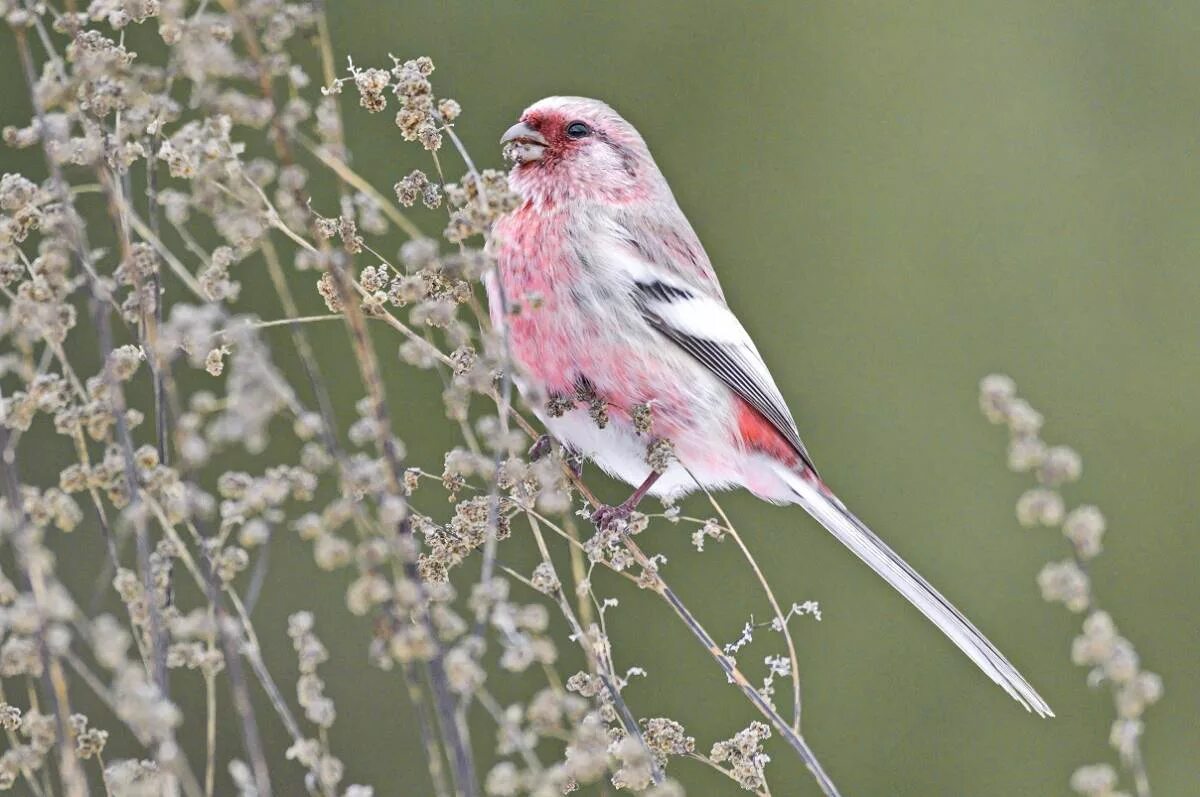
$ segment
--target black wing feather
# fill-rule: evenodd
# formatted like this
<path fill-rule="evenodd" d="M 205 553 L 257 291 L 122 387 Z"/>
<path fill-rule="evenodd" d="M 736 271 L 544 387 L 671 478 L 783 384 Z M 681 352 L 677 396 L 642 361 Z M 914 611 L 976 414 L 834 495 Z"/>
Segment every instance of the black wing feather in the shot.
<path fill-rule="evenodd" d="M 717 342 L 685 333 L 670 325 L 650 306 L 651 302 L 671 302 L 693 298 L 693 294 L 686 290 L 660 281 L 648 283 L 635 282 L 635 297 L 647 323 L 697 360 L 756 410 L 784 437 L 807 467 L 816 473 L 816 469 L 792 421 L 763 390 L 756 380 L 723 345 Z"/>

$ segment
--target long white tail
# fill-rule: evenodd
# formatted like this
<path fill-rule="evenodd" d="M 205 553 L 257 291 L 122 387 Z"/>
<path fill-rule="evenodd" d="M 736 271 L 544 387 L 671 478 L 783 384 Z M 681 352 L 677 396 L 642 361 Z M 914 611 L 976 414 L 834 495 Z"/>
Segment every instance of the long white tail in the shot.
<path fill-rule="evenodd" d="M 942 631 L 987 675 L 1027 709 L 1043 717 L 1055 716 L 1048 704 L 996 648 L 967 618 L 830 493 L 793 471 L 780 467 L 778 472 L 796 494 L 796 501 L 841 542 L 906 598 Z"/>

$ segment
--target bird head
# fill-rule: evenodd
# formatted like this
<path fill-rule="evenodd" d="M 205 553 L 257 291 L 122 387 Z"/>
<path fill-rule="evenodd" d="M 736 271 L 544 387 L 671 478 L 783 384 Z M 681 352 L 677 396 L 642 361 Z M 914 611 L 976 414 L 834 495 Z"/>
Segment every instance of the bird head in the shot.
<path fill-rule="evenodd" d="M 576 200 L 628 202 L 651 197 L 664 182 L 642 138 L 635 128 L 606 104 L 598 100 L 576 97 L 548 97 L 530 106 L 500 139 L 508 159 L 514 162 L 511 181 L 518 193 L 529 199 L 552 202 Z"/>

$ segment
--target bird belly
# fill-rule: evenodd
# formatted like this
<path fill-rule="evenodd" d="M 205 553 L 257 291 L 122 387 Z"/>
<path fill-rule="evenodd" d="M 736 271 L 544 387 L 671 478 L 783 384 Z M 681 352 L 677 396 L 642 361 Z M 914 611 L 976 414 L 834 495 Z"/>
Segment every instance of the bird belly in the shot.
<path fill-rule="evenodd" d="M 611 418 L 604 428 L 600 428 L 585 408 L 576 408 L 556 417 L 543 417 L 546 427 L 560 442 L 594 462 L 608 474 L 632 486 L 640 485 L 650 474 L 651 469 L 647 462 L 647 448 L 651 440 L 645 435 L 639 434 L 627 419 Z M 650 494 L 663 498 L 675 498 L 704 487 L 710 489 L 723 489 L 740 484 L 738 465 L 739 453 L 730 446 L 720 444 L 704 446 L 681 444 L 674 442 L 679 459 L 672 462 L 651 489 Z"/>

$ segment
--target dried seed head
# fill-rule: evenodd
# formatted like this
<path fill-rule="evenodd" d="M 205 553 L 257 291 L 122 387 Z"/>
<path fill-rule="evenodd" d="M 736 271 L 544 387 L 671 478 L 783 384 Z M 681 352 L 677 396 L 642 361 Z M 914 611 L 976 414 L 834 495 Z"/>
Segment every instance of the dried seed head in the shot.
<path fill-rule="evenodd" d="M 1106 523 L 1103 515 L 1097 507 L 1088 505 L 1076 508 L 1069 513 L 1063 523 L 1063 533 L 1074 545 L 1081 559 L 1092 559 L 1102 551 L 1101 539 L 1106 529 Z"/>
<path fill-rule="evenodd" d="M 1087 574 L 1083 572 L 1073 560 L 1065 560 L 1057 563 L 1050 563 L 1044 566 L 1037 576 L 1037 582 L 1044 600 L 1051 602 L 1061 602 L 1072 612 L 1082 612 L 1090 603 L 1090 584 Z"/>
<path fill-rule="evenodd" d="M 1018 501 L 1016 510 L 1018 519 L 1022 526 L 1031 527 L 1038 525 L 1055 526 L 1062 522 L 1065 510 L 1062 498 L 1058 493 L 1052 490 L 1043 488 L 1034 488 L 1025 492 Z"/>

